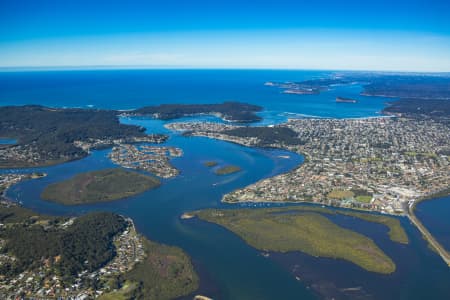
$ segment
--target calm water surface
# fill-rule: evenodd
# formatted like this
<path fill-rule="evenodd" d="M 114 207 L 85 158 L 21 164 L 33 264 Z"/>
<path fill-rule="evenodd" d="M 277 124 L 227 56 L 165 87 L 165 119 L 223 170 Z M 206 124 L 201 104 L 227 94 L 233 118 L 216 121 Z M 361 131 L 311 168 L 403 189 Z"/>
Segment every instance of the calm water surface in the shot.
<path fill-rule="evenodd" d="M 421 202 L 416 207 L 416 215 L 421 219 L 424 224 L 439 241 L 449 252 L 450 250 L 450 196 L 449 196 Z"/>

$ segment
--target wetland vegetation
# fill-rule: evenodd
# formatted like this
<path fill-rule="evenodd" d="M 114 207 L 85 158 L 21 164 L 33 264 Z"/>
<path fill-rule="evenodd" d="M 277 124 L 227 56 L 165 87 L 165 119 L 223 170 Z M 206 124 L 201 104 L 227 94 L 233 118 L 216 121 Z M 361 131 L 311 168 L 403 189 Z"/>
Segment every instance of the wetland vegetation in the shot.
<path fill-rule="evenodd" d="M 208 210 L 194 212 L 196 216 L 206 221 L 218 224 L 237 234 L 250 245 L 258 249 L 266 251 L 285 252 L 300 251 L 314 256 L 341 259 L 349 261 L 368 271 L 384 274 L 389 274 L 394 272 L 396 268 L 395 263 L 377 246 L 373 240 L 361 234 L 342 227 L 334 223 L 322 213 L 328 211 L 319 209 L 276 208 L 268 209 Z M 396 224 L 383 220 L 381 223 L 394 228 Z M 369 216 L 367 220 L 374 221 Z M 362 217 L 357 213 L 355 217 Z"/>
<path fill-rule="evenodd" d="M 73 205 L 111 201 L 129 197 L 159 186 L 160 182 L 157 178 L 134 172 L 129 171 L 119 168 L 113 168 L 79 174 L 65 181 L 54 183 L 46 187 L 41 195 L 43 199 L 67 205 Z"/>

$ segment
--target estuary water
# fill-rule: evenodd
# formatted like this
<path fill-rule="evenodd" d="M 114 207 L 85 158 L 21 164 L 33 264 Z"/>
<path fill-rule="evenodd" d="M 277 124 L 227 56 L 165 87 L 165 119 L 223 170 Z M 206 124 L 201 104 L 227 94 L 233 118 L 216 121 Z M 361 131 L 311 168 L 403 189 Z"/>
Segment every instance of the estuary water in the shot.
<path fill-rule="evenodd" d="M 4 138 L 0 138 L 0 145 L 8 145 L 15 144 L 17 141 L 14 139 Z"/>
<path fill-rule="evenodd" d="M 416 207 L 416 214 L 424 224 L 441 244 L 450 252 L 450 196 L 447 196 L 421 202 Z"/>
<path fill-rule="evenodd" d="M 179 218 L 183 212 L 205 208 L 233 208 L 250 205 L 227 205 L 220 202 L 221 196 L 235 189 L 243 187 L 264 178 L 286 172 L 302 163 L 303 157 L 286 151 L 249 148 L 230 143 L 199 137 L 184 137 L 163 128 L 169 122 L 142 118 L 123 118 L 122 123 L 143 125 L 150 133 L 167 133 L 171 136 L 166 144 L 184 149 L 184 156 L 171 161 L 181 172 L 177 178 L 164 180 L 161 187 L 127 199 L 108 203 L 78 206 L 64 206 L 42 200 L 39 195 L 48 184 L 69 178 L 78 173 L 106 168 L 114 166 L 107 156 L 110 150 L 96 151 L 84 159 L 50 167 L 14 170 L 1 170 L 0 172 L 24 172 L 41 171 L 47 173 L 47 177 L 21 182 L 8 190 L 7 196 L 39 212 L 58 215 L 79 214 L 94 210 L 110 210 L 133 218 L 139 231 L 153 240 L 181 247 L 190 255 L 201 278 L 201 288 L 196 293 L 208 295 L 216 299 L 311 299 L 315 298 L 340 299 L 448 299 L 450 292 L 450 273 L 448 268 L 436 254 L 429 249 L 419 233 L 405 218 L 400 218 L 411 240 L 409 245 L 400 245 L 390 241 L 383 226 L 343 216 L 333 216 L 332 220 L 342 226 L 355 230 L 372 238 L 397 264 L 397 271 L 389 276 L 370 273 L 346 261 L 317 258 L 299 253 L 278 254 L 273 252 L 268 259 L 247 245 L 237 236 L 218 226 L 195 219 L 183 220 Z M 233 100 L 257 104 L 264 107 L 262 124 L 273 124 L 285 121 L 289 117 L 315 116 L 345 118 L 378 116 L 388 98 L 359 96 L 361 86 L 338 87 L 320 95 L 302 96 L 281 94 L 279 89 L 263 85 L 267 81 L 294 81 L 326 76 L 330 72 L 271 71 L 163 70 L 69 71 L 0 73 L 0 105 L 38 104 L 59 107 L 83 107 L 127 109 L 164 103 L 211 103 Z M 428 220 L 445 218 L 448 214 L 440 213 L 438 202 L 430 201 L 419 204 L 418 214 L 438 237 L 448 237 L 448 220 L 438 225 Z M 232 164 L 239 165 L 243 171 L 225 176 L 217 176 L 202 163 L 211 160 L 218 161 L 220 165 Z M 358 98 L 357 104 L 335 103 L 335 96 Z M 183 119 L 222 122 L 213 117 Z M 265 203 L 256 206 L 271 206 Z"/>
<path fill-rule="evenodd" d="M 48 184 L 69 178 L 80 172 L 109 168 L 114 166 L 107 156 L 110 150 L 96 151 L 87 158 L 51 167 L 28 169 L 48 173 L 47 177 L 36 180 L 30 180 L 17 184 L 8 190 L 7 196 L 13 200 L 22 202 L 24 206 L 43 213 L 60 215 L 71 214 L 79 214 L 94 210 L 104 210 L 113 211 L 133 218 L 138 230 L 153 240 L 181 247 L 191 256 L 202 277 L 202 287 L 199 292 L 213 296 L 218 299 L 275 299 L 280 296 L 286 299 L 301 296 L 303 300 L 313 298 L 306 288 L 280 266 L 273 262 L 265 259 L 234 235 L 218 226 L 201 222 L 181 221 L 180 217 L 183 212 L 212 207 L 230 207 L 219 202 L 223 194 L 265 178 L 287 171 L 304 161 L 301 156 L 285 151 L 246 148 L 238 145 L 199 137 L 188 138 L 172 134 L 170 140 L 165 144 L 182 148 L 185 155 L 180 158 L 173 158 L 172 163 L 182 172 L 176 178 L 163 180 L 161 187 L 124 200 L 100 204 L 77 206 L 64 206 L 42 200 L 39 195 Z M 231 164 L 240 166 L 243 171 L 227 176 L 214 175 L 214 170 L 203 165 L 205 161 L 217 161 L 220 165 Z M 160 132 L 166 131 L 161 121 L 141 119 L 135 121 L 128 119 L 123 122 L 135 123 Z M 7 170 L 6 172 L 22 172 L 25 170 Z"/>

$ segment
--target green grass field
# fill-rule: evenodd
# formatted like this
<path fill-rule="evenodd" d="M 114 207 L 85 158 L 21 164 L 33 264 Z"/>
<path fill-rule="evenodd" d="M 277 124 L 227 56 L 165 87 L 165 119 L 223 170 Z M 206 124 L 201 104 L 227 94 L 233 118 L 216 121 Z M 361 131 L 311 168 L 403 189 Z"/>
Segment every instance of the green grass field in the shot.
<path fill-rule="evenodd" d="M 281 252 L 300 251 L 313 256 L 341 259 L 349 261 L 369 271 L 385 274 L 389 274 L 395 271 L 396 267 L 394 262 L 368 237 L 348 229 L 339 226 L 318 212 L 297 210 L 297 208 L 282 208 L 280 209 L 248 209 L 226 210 L 206 210 L 194 212 L 199 218 L 223 226 L 241 237 L 250 245 L 260 250 Z"/>
<path fill-rule="evenodd" d="M 352 191 L 342 190 L 338 190 L 336 189 L 328 193 L 327 197 L 330 199 L 338 199 L 340 200 L 354 197 L 354 193 Z"/>
<path fill-rule="evenodd" d="M 370 203 L 372 199 L 372 196 L 364 195 L 359 195 L 361 196 L 356 196 L 355 199 L 359 202 L 366 203 Z"/>
<path fill-rule="evenodd" d="M 119 168 L 113 168 L 79 174 L 67 180 L 49 185 L 44 190 L 41 195 L 43 199 L 67 205 L 73 205 L 111 201 L 129 197 L 159 186 L 161 181 L 153 177 L 134 172 L 129 171 Z"/>

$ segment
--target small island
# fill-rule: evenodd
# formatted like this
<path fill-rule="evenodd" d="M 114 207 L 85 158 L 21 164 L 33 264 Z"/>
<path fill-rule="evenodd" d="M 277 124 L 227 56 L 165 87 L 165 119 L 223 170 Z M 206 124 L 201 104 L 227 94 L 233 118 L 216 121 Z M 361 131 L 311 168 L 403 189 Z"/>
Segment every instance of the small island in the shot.
<path fill-rule="evenodd" d="M 286 208 L 277 209 L 247 209 L 219 210 L 211 209 L 194 212 L 200 219 L 220 225 L 240 236 L 251 246 L 263 251 L 287 252 L 300 251 L 313 256 L 346 260 L 355 264 L 368 271 L 383 274 L 392 274 L 396 268 L 395 263 L 377 246 L 373 240 L 364 235 L 337 225 L 324 215 L 319 212 Z"/>
<path fill-rule="evenodd" d="M 203 163 L 205 165 L 203 166 L 210 167 L 214 167 L 218 165 L 218 162 L 214 161 L 207 161 Z"/>
<path fill-rule="evenodd" d="M 134 172 L 129 171 L 119 168 L 115 168 L 83 173 L 79 174 L 67 180 L 49 185 L 44 190 L 41 195 L 43 199 L 67 205 L 76 205 L 112 201 L 136 195 L 150 189 L 160 186 L 160 181 L 153 177 Z"/>
<path fill-rule="evenodd" d="M 227 166 L 221 167 L 217 169 L 214 171 L 216 175 L 226 175 L 236 173 L 242 170 L 241 169 L 239 166 L 229 165 Z"/>

